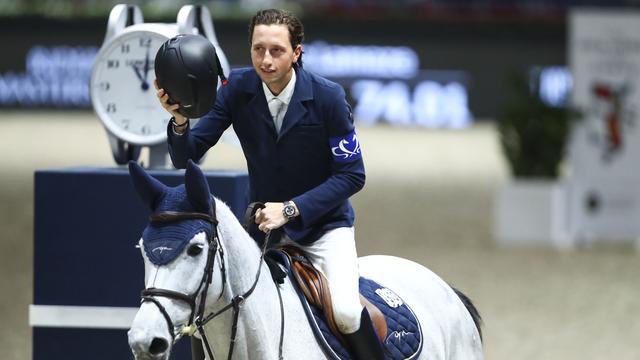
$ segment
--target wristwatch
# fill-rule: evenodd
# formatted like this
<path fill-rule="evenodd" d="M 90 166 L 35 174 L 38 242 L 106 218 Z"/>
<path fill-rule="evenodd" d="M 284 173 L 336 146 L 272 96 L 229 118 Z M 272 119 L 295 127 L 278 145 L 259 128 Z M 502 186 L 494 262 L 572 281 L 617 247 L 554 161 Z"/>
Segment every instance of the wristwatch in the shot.
<path fill-rule="evenodd" d="M 288 220 L 294 218 L 296 213 L 296 209 L 294 203 L 291 201 L 286 201 L 285 203 L 284 201 L 283 213 L 284 217 Z"/>

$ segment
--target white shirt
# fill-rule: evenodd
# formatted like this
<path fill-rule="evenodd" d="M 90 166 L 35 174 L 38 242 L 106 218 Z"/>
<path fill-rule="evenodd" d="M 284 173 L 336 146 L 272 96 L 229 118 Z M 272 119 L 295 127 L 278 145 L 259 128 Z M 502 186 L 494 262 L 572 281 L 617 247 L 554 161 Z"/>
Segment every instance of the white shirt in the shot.
<path fill-rule="evenodd" d="M 292 69 L 293 74 L 289 82 L 283 90 L 277 96 L 272 93 L 266 84 L 262 82 L 263 91 L 264 91 L 270 113 L 277 131 L 279 133 L 287 110 L 295 88 L 296 76 L 295 70 Z"/>

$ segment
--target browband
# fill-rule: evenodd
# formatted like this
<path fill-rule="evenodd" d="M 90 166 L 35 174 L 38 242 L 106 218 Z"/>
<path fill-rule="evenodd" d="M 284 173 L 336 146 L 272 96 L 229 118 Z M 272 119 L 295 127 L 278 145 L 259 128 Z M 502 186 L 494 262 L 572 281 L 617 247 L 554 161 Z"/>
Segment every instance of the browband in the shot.
<path fill-rule="evenodd" d="M 181 221 L 186 220 L 190 220 L 197 219 L 206 221 L 215 225 L 219 224 L 216 218 L 210 215 L 204 213 L 196 212 L 178 212 L 168 211 L 155 214 L 149 215 L 149 221 L 153 224 L 161 224 Z"/>

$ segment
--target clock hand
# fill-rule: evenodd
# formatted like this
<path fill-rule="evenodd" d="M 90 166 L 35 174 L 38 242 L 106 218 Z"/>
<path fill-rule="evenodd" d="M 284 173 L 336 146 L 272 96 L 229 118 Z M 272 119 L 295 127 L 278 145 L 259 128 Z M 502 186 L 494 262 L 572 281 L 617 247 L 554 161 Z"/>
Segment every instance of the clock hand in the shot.
<path fill-rule="evenodd" d="M 141 82 L 141 89 L 144 91 L 148 90 L 149 86 L 145 78 L 141 75 L 140 70 L 135 64 L 130 65 L 132 66 L 136 74 L 136 75 Z"/>
<path fill-rule="evenodd" d="M 149 48 L 147 48 L 146 57 L 145 56 L 144 73 L 144 79 L 146 83 L 147 81 L 147 77 L 149 69 Z"/>

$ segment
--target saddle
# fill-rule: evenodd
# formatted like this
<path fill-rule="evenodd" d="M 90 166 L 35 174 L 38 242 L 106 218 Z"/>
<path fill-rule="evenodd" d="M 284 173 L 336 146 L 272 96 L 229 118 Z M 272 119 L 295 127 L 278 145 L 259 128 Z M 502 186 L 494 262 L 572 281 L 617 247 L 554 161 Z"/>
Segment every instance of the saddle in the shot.
<path fill-rule="evenodd" d="M 334 336 L 343 344 L 346 344 L 342 334 L 338 329 L 333 313 L 330 289 L 328 285 L 328 281 L 322 272 L 315 268 L 304 253 L 302 249 L 292 245 L 277 246 L 277 249 L 283 252 L 288 258 L 291 265 L 291 271 L 299 287 L 310 304 L 323 312 L 327 325 Z M 387 336 L 387 322 L 382 312 L 373 304 L 360 294 L 360 302 L 368 311 L 379 339 L 384 340 Z"/>
<path fill-rule="evenodd" d="M 269 246 L 269 236 L 262 245 L 267 249 L 264 258 L 275 282 L 281 285 L 289 274 L 293 274 L 295 286 L 312 329 L 323 349 L 330 359 L 339 360 L 351 359 L 344 337 L 338 329 L 333 312 L 328 281 L 324 274 L 315 268 L 303 250 L 293 245 Z M 422 350 L 422 331 L 417 318 L 409 306 L 391 290 L 369 279 L 359 277 L 360 302 L 367 310 L 380 341 L 384 344 L 388 360 L 416 359 Z M 253 220 L 257 210 L 265 206 L 261 203 L 250 203 L 244 217 L 244 226 L 247 231 L 254 225 Z"/>

